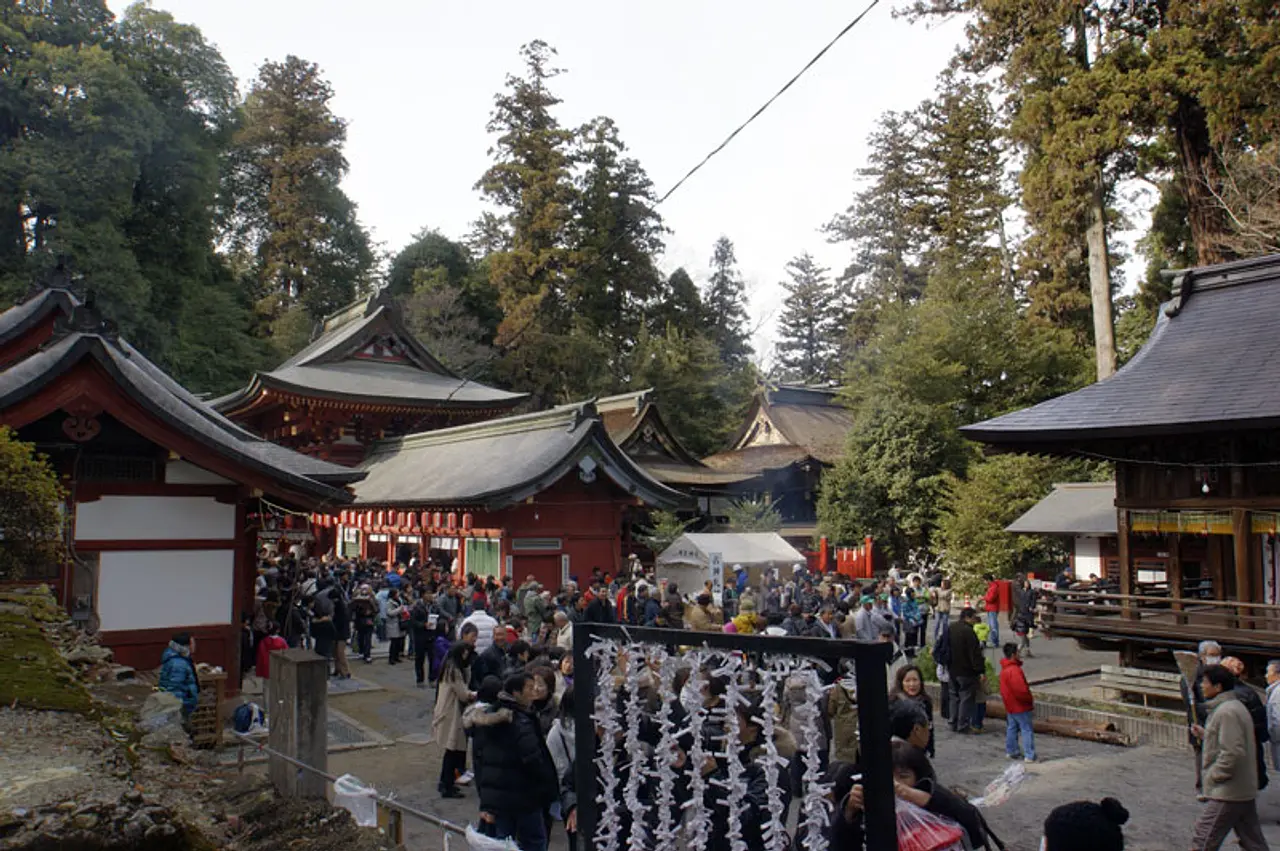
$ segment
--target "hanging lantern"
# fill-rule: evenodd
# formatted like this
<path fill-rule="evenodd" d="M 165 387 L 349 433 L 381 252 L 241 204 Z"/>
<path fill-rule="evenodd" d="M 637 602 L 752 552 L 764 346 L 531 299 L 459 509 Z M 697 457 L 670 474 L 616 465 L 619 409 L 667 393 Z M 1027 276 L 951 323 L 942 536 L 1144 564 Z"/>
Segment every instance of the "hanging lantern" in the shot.
<path fill-rule="evenodd" d="M 399 512 L 397 515 L 397 523 L 396 525 L 402 529 L 407 528 L 408 522 L 406 518 L 406 514 L 403 512 Z"/>
<path fill-rule="evenodd" d="M 371 510 L 365 514 L 366 530 L 372 530 L 375 524 L 375 513 Z"/>
<path fill-rule="evenodd" d="M 435 512 L 433 515 L 433 527 L 437 529 L 441 528 L 443 525 L 442 512 Z"/>
<path fill-rule="evenodd" d="M 452 531 L 456 529 L 457 525 L 457 513 L 451 512 L 447 514 L 446 524 L 448 529 Z"/>
<path fill-rule="evenodd" d="M 377 511 L 377 527 L 385 527 L 387 524 L 387 511 Z"/>
<path fill-rule="evenodd" d="M 425 511 L 421 513 L 421 527 L 425 530 L 429 529 L 431 526 L 429 513 Z"/>
<path fill-rule="evenodd" d="M 464 513 L 462 517 L 462 527 L 464 531 L 471 531 L 473 527 L 473 515 L 470 513 Z"/>
<path fill-rule="evenodd" d="M 283 524 L 285 529 L 294 529 L 294 517 L 290 514 L 286 514 L 283 519 Z"/>

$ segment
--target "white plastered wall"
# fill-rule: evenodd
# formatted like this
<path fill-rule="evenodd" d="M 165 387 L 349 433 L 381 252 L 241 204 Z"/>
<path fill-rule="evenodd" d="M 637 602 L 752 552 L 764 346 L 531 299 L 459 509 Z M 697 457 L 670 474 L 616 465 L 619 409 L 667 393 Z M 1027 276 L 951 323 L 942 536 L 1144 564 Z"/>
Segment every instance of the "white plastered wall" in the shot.
<path fill-rule="evenodd" d="M 102 631 L 133 630 L 232 623 L 233 616 L 233 594 L 235 563 L 235 550 L 187 550 L 107 551 L 100 554 L 96 608 Z"/>
<path fill-rule="evenodd" d="M 115 496 L 102 496 L 99 500 L 77 504 L 75 539 L 79 541 L 178 540 L 228 540 L 236 537 L 235 517 L 236 505 L 221 503 L 212 497 L 174 496 Z"/>
<path fill-rule="evenodd" d="M 1076 579 L 1086 580 L 1091 573 L 1101 577 L 1105 576 L 1100 551 L 1100 539 L 1089 537 L 1078 536 L 1074 538 L 1075 573 Z"/>

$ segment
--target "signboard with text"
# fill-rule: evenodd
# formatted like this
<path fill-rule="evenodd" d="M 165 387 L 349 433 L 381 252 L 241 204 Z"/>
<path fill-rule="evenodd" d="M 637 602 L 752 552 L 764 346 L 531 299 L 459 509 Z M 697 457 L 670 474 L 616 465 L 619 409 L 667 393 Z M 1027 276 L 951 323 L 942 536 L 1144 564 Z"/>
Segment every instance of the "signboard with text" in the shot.
<path fill-rule="evenodd" d="M 723 601 L 724 575 L 724 562 L 722 553 L 714 552 L 708 554 L 712 586 L 712 593 L 714 601 L 716 605 L 722 605 Z"/>

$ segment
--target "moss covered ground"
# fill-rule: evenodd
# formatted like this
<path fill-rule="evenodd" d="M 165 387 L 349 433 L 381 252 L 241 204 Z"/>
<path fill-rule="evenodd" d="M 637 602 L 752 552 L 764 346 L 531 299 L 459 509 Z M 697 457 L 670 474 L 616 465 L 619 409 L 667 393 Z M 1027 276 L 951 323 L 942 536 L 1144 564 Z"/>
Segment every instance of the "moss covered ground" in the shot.
<path fill-rule="evenodd" d="M 44 595 L 8 591 L 0 593 L 0 705 L 25 707 L 30 709 L 64 711 L 86 714 L 93 708 L 90 695 L 47 635 L 42 624 L 63 620 L 65 616 L 52 600 Z"/>

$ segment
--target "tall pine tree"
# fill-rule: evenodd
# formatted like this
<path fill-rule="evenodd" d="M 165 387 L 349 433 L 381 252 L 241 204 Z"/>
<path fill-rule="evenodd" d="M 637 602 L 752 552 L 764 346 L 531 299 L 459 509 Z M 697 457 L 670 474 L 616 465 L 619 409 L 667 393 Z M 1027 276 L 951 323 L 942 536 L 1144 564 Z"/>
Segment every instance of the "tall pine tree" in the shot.
<path fill-rule="evenodd" d="M 280 319 L 285 310 L 297 305 L 315 320 L 351 301 L 367 282 L 375 261 L 367 234 L 358 222 L 356 206 L 339 187 L 348 165 L 343 152 L 347 126 L 329 107 L 334 92 L 316 64 L 289 55 L 283 62 L 267 62 L 260 68 L 245 104 L 243 124 L 236 136 L 232 190 L 237 194 L 232 244 L 252 255 L 260 314 L 269 323 Z"/>
<path fill-rule="evenodd" d="M 786 268 L 790 280 L 780 282 L 787 295 L 778 327 L 777 358 L 780 375 L 785 380 L 808 384 L 826 384 L 839 377 L 840 337 L 843 327 L 839 296 L 824 267 L 819 266 L 807 251 L 790 261 Z"/>
<path fill-rule="evenodd" d="M 728 367 L 739 368 L 745 366 L 753 351 L 749 341 L 748 320 L 746 305 L 745 284 L 738 269 L 734 246 L 729 237 L 721 236 L 714 245 L 710 263 L 711 273 L 705 288 L 703 301 L 711 337 L 720 350 L 722 360 Z"/>

